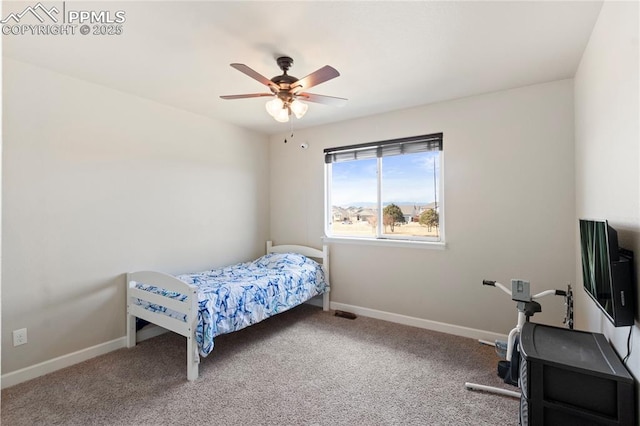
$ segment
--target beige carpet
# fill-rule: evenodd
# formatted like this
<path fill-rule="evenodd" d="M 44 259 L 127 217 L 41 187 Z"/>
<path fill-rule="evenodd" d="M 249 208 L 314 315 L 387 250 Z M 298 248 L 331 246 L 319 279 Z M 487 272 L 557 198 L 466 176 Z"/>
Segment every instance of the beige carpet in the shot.
<path fill-rule="evenodd" d="M 2 391 L 1 425 L 196 425 L 517 425 L 518 399 L 465 390 L 464 382 L 469 381 L 515 389 L 502 383 L 495 373 L 498 359 L 493 348 L 480 344 L 473 340 L 362 317 L 352 320 L 338 317 L 309 305 L 304 305 L 238 332 L 217 338 L 214 352 L 200 363 L 200 378 L 192 383 L 186 381 L 186 347 L 184 338 L 170 333 L 142 342 L 133 349 L 123 349 Z"/>

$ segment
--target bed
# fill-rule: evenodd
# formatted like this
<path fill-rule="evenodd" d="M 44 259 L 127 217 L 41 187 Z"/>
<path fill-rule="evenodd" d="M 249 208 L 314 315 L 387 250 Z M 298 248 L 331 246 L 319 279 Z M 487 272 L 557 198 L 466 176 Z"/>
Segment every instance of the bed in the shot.
<path fill-rule="evenodd" d="M 324 311 L 329 311 L 329 253 L 326 245 L 320 250 L 305 246 L 289 245 L 274 245 L 267 241 L 267 254 L 253 261 L 202 272 L 174 276 L 154 271 L 139 271 L 126 274 L 127 302 L 127 345 L 130 349 L 136 345 L 136 322 L 138 318 L 186 337 L 187 355 L 187 380 L 197 380 L 200 357 L 208 355 L 213 349 L 216 336 L 239 330 L 305 302 L 316 296 L 322 295 Z"/>

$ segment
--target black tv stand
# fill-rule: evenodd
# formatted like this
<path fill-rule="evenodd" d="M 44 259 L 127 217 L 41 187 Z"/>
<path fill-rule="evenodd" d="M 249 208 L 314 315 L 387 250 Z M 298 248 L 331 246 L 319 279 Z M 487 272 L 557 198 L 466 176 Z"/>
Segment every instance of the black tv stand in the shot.
<path fill-rule="evenodd" d="M 564 426 L 581 425 L 635 425 L 634 380 L 611 347 L 604 335 L 548 326 L 527 322 L 523 327 L 520 337 L 520 384 L 522 392 L 520 414 L 520 425 L 560 425 Z"/>

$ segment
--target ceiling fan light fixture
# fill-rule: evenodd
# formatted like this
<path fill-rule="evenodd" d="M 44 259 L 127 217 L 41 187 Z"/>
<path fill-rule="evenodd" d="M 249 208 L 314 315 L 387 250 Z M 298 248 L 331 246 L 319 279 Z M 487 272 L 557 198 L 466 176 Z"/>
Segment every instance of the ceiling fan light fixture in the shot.
<path fill-rule="evenodd" d="M 287 107 L 283 107 L 274 115 L 273 116 L 274 119 L 279 122 L 283 122 L 284 123 L 289 121 L 289 117 L 290 113 L 289 109 Z"/>
<path fill-rule="evenodd" d="M 275 118 L 280 111 L 284 108 L 284 103 L 280 98 L 276 97 L 275 98 L 267 102 L 266 102 L 265 106 L 267 111 L 271 116 Z"/>
<path fill-rule="evenodd" d="M 296 118 L 301 119 L 306 113 L 308 109 L 308 105 L 296 99 L 294 99 L 290 104 L 290 108 L 293 113 L 295 114 Z"/>

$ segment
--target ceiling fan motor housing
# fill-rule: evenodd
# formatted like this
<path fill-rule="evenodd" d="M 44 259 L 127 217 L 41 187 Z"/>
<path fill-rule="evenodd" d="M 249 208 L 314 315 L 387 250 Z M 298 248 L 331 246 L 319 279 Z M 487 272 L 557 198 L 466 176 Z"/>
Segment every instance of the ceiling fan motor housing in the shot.
<path fill-rule="evenodd" d="M 286 56 L 282 56 L 282 57 L 277 58 L 277 63 L 280 69 L 285 73 L 286 73 L 293 64 L 293 59 L 290 57 Z"/>
<path fill-rule="evenodd" d="M 283 57 L 277 58 L 277 63 L 283 72 L 283 74 L 272 78 L 271 81 L 282 88 L 280 89 L 288 90 L 290 85 L 291 85 L 299 79 L 286 73 L 293 64 L 293 59 L 284 55 Z"/>

